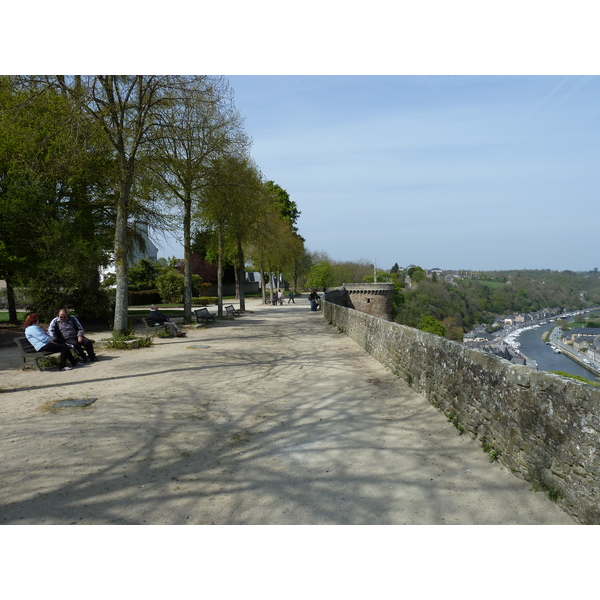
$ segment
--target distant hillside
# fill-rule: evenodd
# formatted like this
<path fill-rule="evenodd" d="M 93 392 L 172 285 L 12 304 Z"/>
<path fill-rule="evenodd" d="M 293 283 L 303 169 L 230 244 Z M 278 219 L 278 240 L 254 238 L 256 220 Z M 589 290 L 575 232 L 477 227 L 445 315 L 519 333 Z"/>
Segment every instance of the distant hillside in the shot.
<path fill-rule="evenodd" d="M 571 310 L 600 305 L 600 275 L 597 271 L 582 273 L 567 271 L 560 272 L 547 270 L 531 271 L 520 270 L 482 273 L 478 278 L 455 278 L 452 282 L 424 280 L 409 288 L 400 289 L 394 304 L 395 311 L 394 318 L 396 322 L 418 328 L 423 323 L 423 317 L 432 317 L 443 325 L 445 337 L 462 341 L 462 334 L 477 324 L 491 324 L 496 315 L 533 312 L 544 308 L 555 307 Z"/>

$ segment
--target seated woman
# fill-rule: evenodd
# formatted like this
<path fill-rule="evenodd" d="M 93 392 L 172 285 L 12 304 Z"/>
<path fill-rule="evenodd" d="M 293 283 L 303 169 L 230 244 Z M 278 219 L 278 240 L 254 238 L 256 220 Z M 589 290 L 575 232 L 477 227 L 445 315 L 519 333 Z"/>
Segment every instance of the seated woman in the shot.
<path fill-rule="evenodd" d="M 32 313 L 26 317 L 24 325 L 25 330 L 25 334 L 29 342 L 32 344 L 36 351 L 60 352 L 60 362 L 59 371 L 65 371 L 70 370 L 77 365 L 79 361 L 72 356 L 69 346 L 63 344 L 55 343 L 39 325 L 39 315 L 36 313 Z M 66 365 L 67 359 L 71 363 L 71 367 Z"/>

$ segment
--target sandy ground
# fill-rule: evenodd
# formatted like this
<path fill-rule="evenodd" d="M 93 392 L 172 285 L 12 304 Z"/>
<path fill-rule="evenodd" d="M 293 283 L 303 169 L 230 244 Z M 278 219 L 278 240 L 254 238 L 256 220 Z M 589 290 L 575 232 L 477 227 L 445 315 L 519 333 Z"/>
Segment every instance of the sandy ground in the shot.
<path fill-rule="evenodd" d="M 321 313 L 310 313 L 307 300 L 278 307 L 264 306 L 253 300 L 242 317 L 188 330 L 188 338 L 157 339 L 154 348 L 129 351 L 98 350 L 99 361 L 68 372 L 21 370 L 16 348 L 0 348 L 0 524 L 557 524 L 574 524 L 573 520 L 545 496 L 489 459 L 477 442 L 461 435 L 439 412 L 323 319 Z M 90 407 L 47 410 L 55 401 L 96 397 Z"/>

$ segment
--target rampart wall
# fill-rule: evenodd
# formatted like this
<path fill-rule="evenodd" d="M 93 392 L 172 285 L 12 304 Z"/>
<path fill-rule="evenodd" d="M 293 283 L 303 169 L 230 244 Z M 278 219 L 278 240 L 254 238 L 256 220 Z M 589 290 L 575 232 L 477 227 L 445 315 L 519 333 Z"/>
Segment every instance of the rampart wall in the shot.
<path fill-rule="evenodd" d="M 323 303 L 323 315 L 330 323 L 349 336 L 383 365 L 402 378 L 415 390 L 421 393 L 459 429 L 478 439 L 491 458 L 495 458 L 516 475 L 532 483 L 534 488 L 544 490 L 568 513 L 584 524 L 600 524 L 600 388 L 518 365 L 438 336 L 372 316 L 332 302 L 337 300 L 335 295 Z"/>

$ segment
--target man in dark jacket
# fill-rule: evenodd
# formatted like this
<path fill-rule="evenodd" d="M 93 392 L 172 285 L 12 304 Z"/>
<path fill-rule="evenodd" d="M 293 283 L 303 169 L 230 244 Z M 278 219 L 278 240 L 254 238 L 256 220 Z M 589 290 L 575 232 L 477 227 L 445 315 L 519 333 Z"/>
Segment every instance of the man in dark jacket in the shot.
<path fill-rule="evenodd" d="M 98 360 L 94 352 L 92 340 L 85 337 L 83 327 L 75 316 L 69 315 L 66 309 L 63 308 L 58 311 L 58 316 L 53 319 L 50 324 L 48 329 L 48 333 L 55 343 L 65 343 L 71 346 L 79 356 L 83 362 Z"/>
<path fill-rule="evenodd" d="M 178 337 L 185 337 L 186 333 L 181 331 L 174 323 L 170 322 L 169 318 L 165 314 L 158 310 L 157 305 L 152 305 L 150 311 L 149 318 L 153 321 L 155 325 L 163 325 L 169 327 L 174 335 Z"/>

